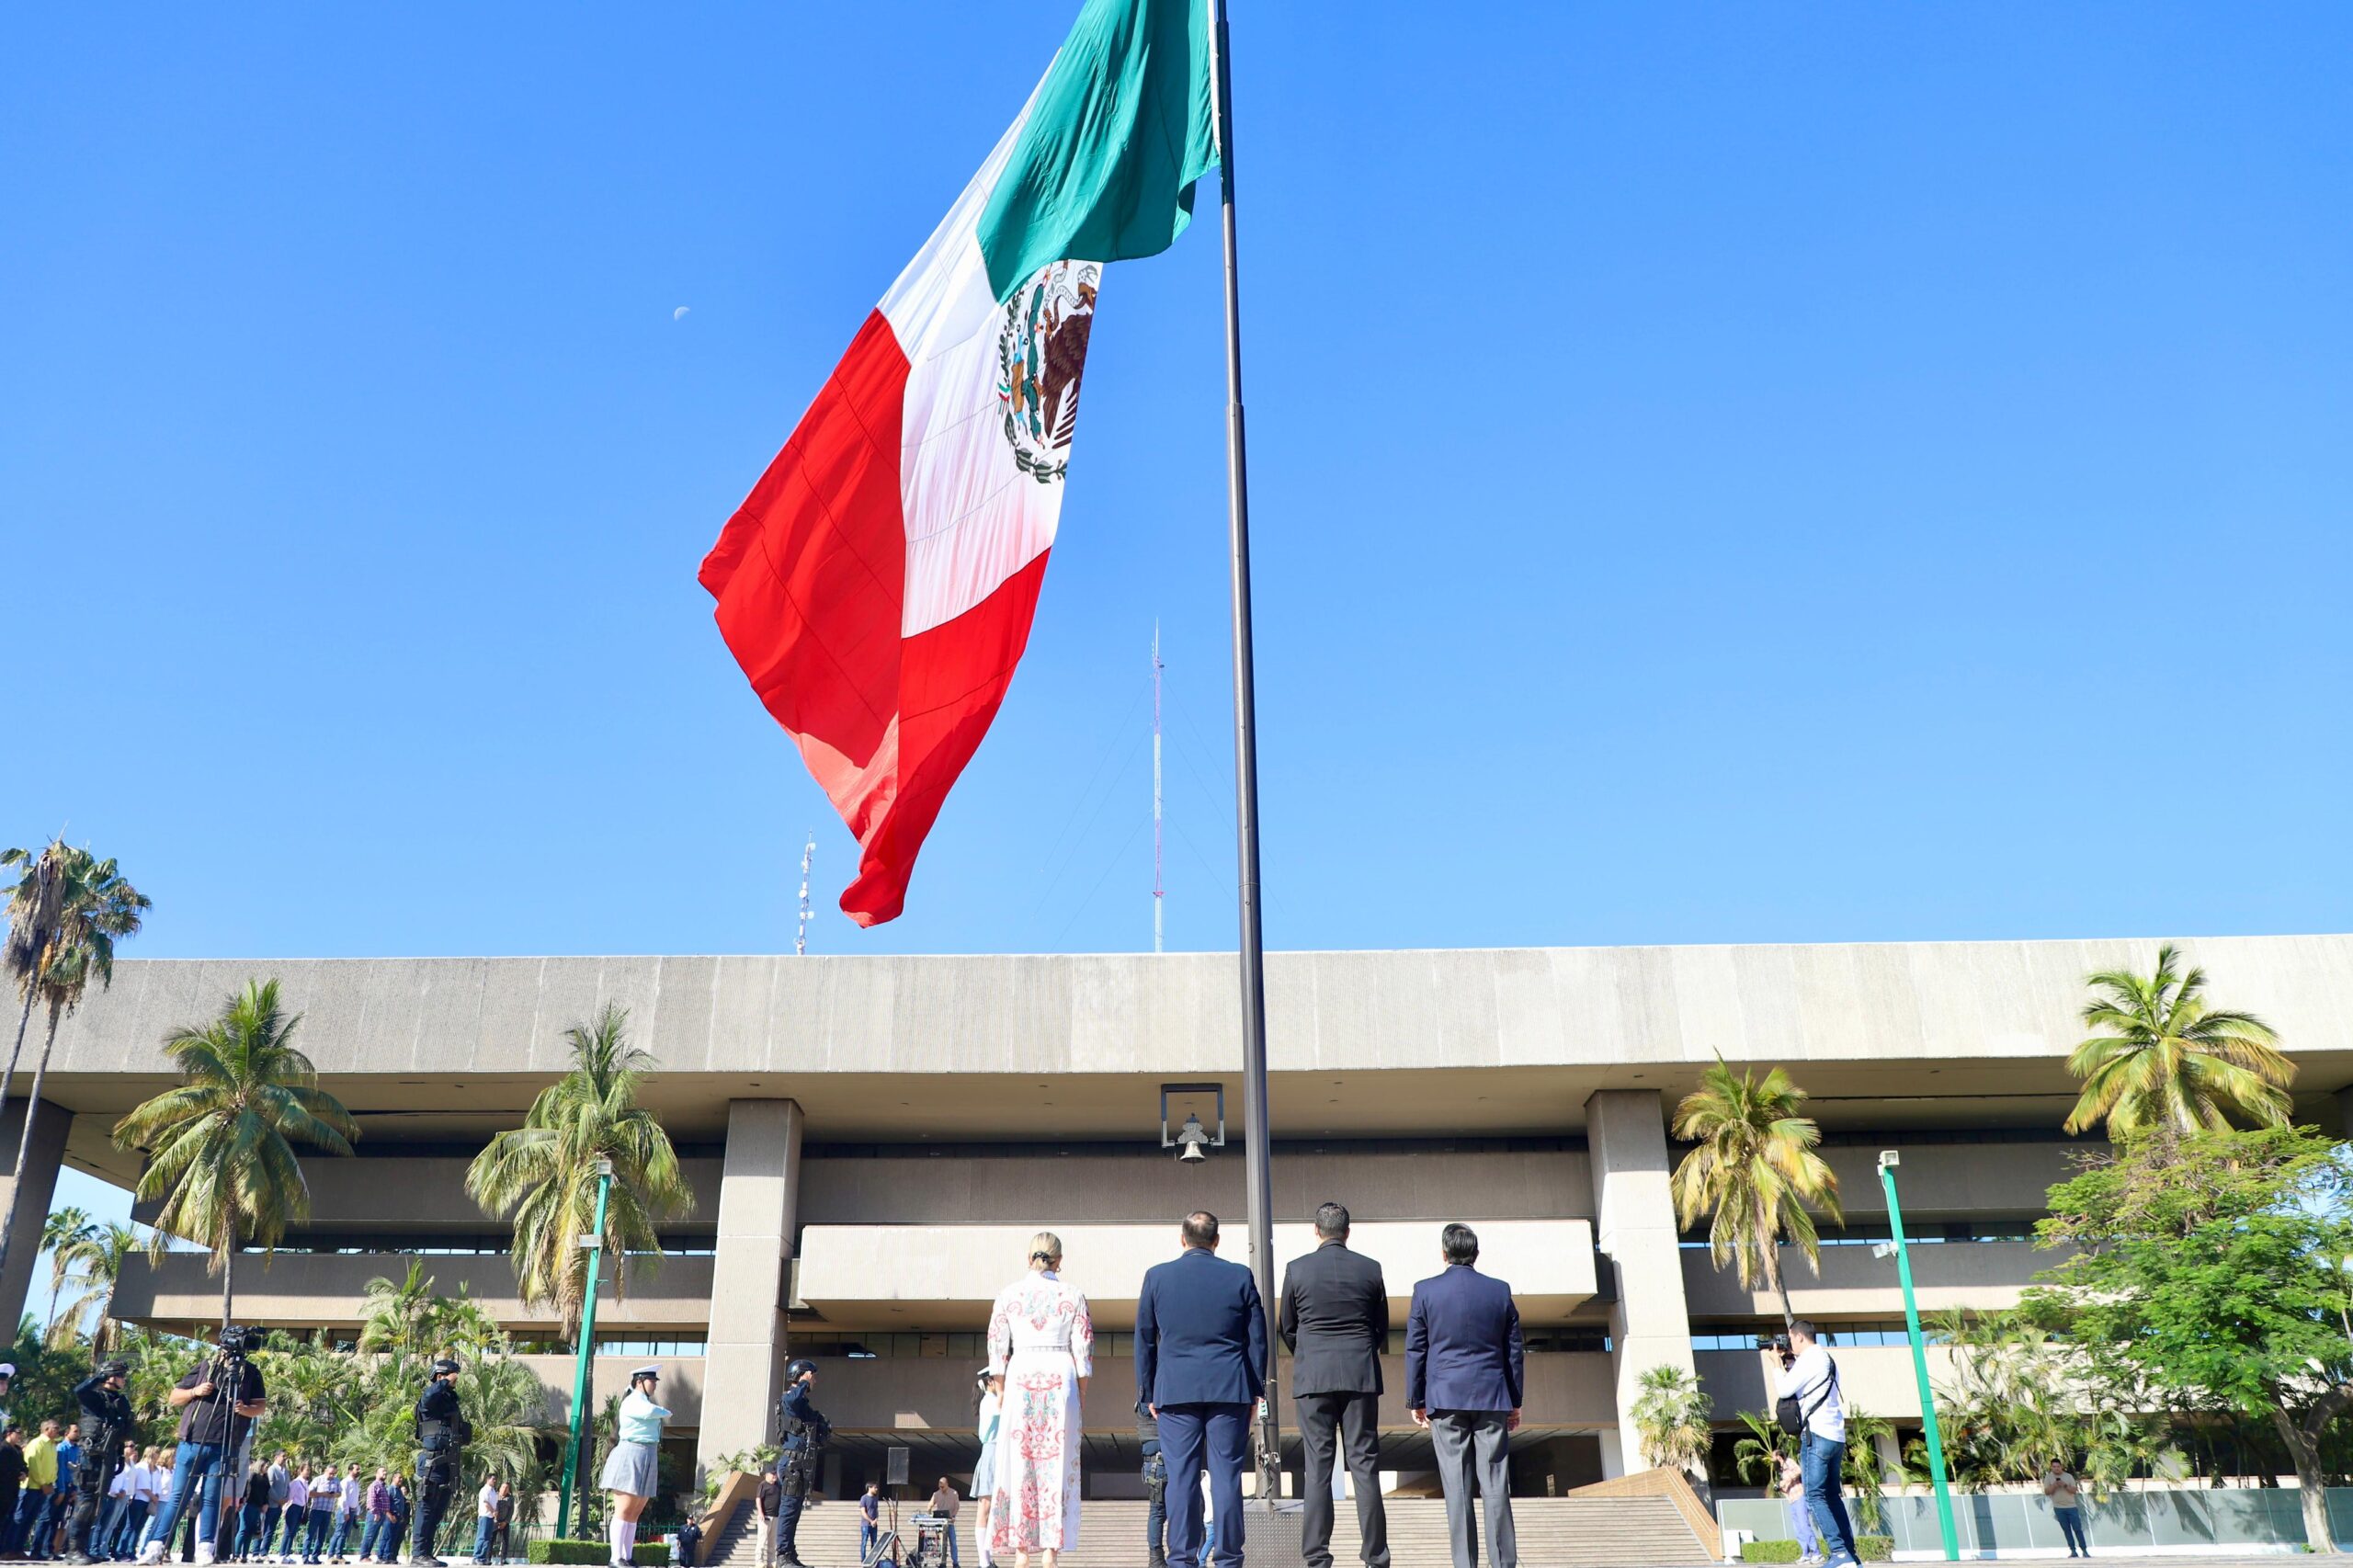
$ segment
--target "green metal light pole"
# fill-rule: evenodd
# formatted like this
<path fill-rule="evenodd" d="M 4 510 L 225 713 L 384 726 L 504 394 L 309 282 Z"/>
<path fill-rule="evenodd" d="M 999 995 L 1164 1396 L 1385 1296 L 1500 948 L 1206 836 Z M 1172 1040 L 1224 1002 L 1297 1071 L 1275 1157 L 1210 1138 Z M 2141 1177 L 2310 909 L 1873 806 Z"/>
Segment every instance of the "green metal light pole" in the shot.
<path fill-rule="evenodd" d="M 1900 1157 L 1896 1151 L 1882 1151 L 1878 1157 L 1878 1168 L 1886 1199 L 1905 1313 L 1908 1335 L 1923 1412 L 1925 1433 L 1945 1559 L 1949 1562 L 1959 1561 L 1959 1545 L 1949 1485 L 1946 1460 L 1927 1360 L 1894 1176 Z"/>
<path fill-rule="evenodd" d="M 598 1187 L 593 1233 L 579 1238 L 578 1244 L 589 1253 L 567 1443 L 561 1483 L 556 1540 L 567 1539 L 574 1483 L 584 1434 L 586 1403 L 590 1393 L 597 1305 L 603 1241 L 613 1167 L 609 1158 L 597 1161 Z"/>

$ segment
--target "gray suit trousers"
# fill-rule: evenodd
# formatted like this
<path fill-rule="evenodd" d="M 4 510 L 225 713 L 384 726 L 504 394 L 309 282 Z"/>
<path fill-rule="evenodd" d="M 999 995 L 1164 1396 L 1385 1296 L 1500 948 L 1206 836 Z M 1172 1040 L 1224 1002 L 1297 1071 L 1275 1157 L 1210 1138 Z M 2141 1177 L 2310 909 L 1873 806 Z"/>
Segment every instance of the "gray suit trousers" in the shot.
<path fill-rule="evenodd" d="M 1478 1568 L 1478 1535 L 1472 1502 L 1474 1490 L 1485 1499 L 1489 1560 L 1494 1568 L 1517 1568 L 1517 1542 L 1509 1494 L 1507 1411 L 1432 1411 L 1427 1415 L 1446 1505 L 1453 1568 Z"/>

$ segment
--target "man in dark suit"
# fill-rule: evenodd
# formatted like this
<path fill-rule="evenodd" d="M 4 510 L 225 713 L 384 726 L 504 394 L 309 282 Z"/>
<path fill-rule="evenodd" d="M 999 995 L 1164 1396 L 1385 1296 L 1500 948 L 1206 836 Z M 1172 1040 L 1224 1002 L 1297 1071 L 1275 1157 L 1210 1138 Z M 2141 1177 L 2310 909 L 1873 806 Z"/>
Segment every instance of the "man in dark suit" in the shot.
<path fill-rule="evenodd" d="M 1469 1226 L 1450 1222 L 1441 1234 L 1445 1272 L 1415 1284 L 1406 1338 L 1407 1398 L 1415 1422 L 1431 1431 L 1445 1498 L 1454 1568 L 1476 1568 L 1478 1541 L 1472 1500 L 1473 1487 L 1485 1497 L 1490 1560 L 1495 1568 L 1517 1568 L 1517 1546 L 1508 1488 L 1508 1433 L 1520 1425 L 1524 1374 L 1524 1344 L 1518 1316 L 1508 1284 L 1477 1272 L 1478 1242 Z"/>
<path fill-rule="evenodd" d="M 1336 1434 L 1344 1441 L 1358 1513 L 1362 1562 L 1370 1568 L 1386 1568 L 1390 1562 L 1379 1472 L 1378 1396 L 1384 1391 L 1380 1359 L 1389 1329 L 1391 1312 L 1381 1265 L 1347 1248 L 1351 1217 L 1345 1206 L 1326 1201 L 1316 1211 L 1317 1249 L 1287 1267 L 1281 1298 L 1279 1332 L 1294 1358 L 1290 1381 L 1304 1451 L 1303 1557 L 1310 1568 L 1331 1568 L 1330 1540 L 1334 1524 L 1333 1479 Z"/>
<path fill-rule="evenodd" d="M 1157 1420 L 1169 1491 L 1168 1561 L 1172 1568 L 1199 1568 L 1204 1545 L 1200 1475 L 1208 1469 L 1214 1518 L 1213 1558 L 1217 1568 L 1238 1568 L 1243 1560 L 1240 1475 L 1248 1453 L 1254 1405 L 1263 1393 L 1268 1345 L 1264 1308 L 1251 1269 L 1216 1258 L 1220 1221 L 1207 1211 L 1194 1211 L 1182 1222 L 1180 1256 L 1147 1270 L 1140 1291 L 1136 1320 L 1135 1356 L 1139 1397 Z"/>

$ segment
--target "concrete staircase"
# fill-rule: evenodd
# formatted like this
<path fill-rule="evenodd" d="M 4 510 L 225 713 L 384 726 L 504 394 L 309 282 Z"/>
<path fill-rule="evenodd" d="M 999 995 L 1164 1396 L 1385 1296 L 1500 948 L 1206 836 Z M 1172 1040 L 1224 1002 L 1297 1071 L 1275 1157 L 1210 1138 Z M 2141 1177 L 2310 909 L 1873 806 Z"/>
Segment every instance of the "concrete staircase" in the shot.
<path fill-rule="evenodd" d="M 1515 1498 L 1514 1516 L 1521 1568 L 1697 1568 L 1711 1559 L 1672 1501 L 1663 1496 L 1609 1498 Z M 1104 1500 L 1083 1503 L 1080 1544 L 1060 1560 L 1073 1568 L 1145 1568 L 1144 1525 L 1147 1506 L 1141 1501 Z M 1386 1507 L 1392 1568 L 1446 1568 L 1451 1560 L 1442 1500 L 1391 1496 Z M 859 1517 L 853 1502 L 832 1501 L 806 1512 L 798 1533 L 801 1556 L 814 1568 L 856 1568 Z M 763 1568 L 753 1511 L 747 1505 L 738 1509 L 706 1553 L 705 1568 Z M 1360 1557 L 1354 1504 L 1345 1499 L 1336 1505 L 1333 1548 L 1336 1568 L 1356 1568 Z M 972 1546 L 972 1505 L 968 1501 L 959 1520 L 963 1568 L 978 1568 Z M 911 1540 L 913 1506 L 902 1505 L 902 1527 Z"/>

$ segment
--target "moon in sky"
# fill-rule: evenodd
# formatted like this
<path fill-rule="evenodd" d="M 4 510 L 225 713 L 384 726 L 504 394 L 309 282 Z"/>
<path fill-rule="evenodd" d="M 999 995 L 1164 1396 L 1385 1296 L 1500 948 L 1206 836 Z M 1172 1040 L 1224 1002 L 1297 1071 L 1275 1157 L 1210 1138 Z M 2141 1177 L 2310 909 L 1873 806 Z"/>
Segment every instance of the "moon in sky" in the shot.
<path fill-rule="evenodd" d="M 682 319 L 688 312 L 690 307 L 682 305 L 674 309 L 673 315 L 674 322 Z"/>

